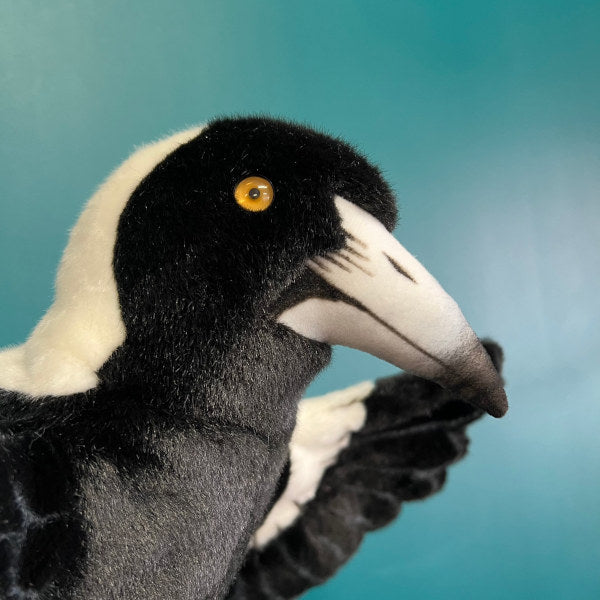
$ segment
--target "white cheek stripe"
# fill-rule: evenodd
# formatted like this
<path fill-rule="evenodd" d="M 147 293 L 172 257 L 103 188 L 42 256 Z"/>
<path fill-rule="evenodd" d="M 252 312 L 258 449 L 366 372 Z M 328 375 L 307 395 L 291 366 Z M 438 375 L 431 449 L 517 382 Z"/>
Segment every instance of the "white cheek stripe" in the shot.
<path fill-rule="evenodd" d="M 24 344 L 0 351 L 0 388 L 20 392 L 33 397 L 64 395 L 87 391 L 98 384 L 96 372 L 125 338 L 125 329 L 121 316 L 112 264 L 117 228 L 120 216 L 132 192 L 152 169 L 179 146 L 197 136 L 203 128 L 195 127 L 139 149 L 114 171 L 91 198 L 72 230 L 57 273 L 54 302 Z"/>
<path fill-rule="evenodd" d="M 299 404 L 296 426 L 290 444 L 290 476 L 286 487 L 260 527 L 255 533 L 251 542 L 251 547 L 263 547 L 281 531 L 293 523 L 300 514 L 304 505 L 314 497 L 326 469 L 335 462 L 339 454 L 349 443 L 351 435 L 363 427 L 366 417 L 366 409 L 363 402 L 371 393 L 375 384 L 368 381 L 318 397 L 305 399 Z"/>

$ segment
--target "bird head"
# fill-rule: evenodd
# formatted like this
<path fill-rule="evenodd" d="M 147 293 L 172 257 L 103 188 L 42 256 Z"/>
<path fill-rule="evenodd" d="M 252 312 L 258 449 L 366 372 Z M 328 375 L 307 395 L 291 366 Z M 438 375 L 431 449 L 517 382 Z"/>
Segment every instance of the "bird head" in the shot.
<path fill-rule="evenodd" d="M 331 345 L 340 344 L 363 350 L 415 374 L 437 382 L 498 417 L 508 409 L 502 381 L 457 305 L 418 261 L 391 234 L 396 218 L 395 198 L 379 171 L 347 143 L 300 125 L 259 117 L 220 119 L 140 149 L 124 162 L 95 193 L 72 231 L 57 276 L 55 301 L 25 344 L 0 352 L 0 387 L 36 396 L 58 396 L 90 391 L 102 381 L 127 380 L 137 368 L 138 382 L 150 377 L 166 383 L 186 372 L 188 382 L 206 374 L 204 381 L 226 381 L 232 371 L 242 372 L 237 383 L 246 389 L 257 384 L 256 368 L 262 368 L 262 389 L 254 389 L 257 407 L 264 390 L 285 387 L 278 394 L 295 398 L 329 359 Z"/>
<path fill-rule="evenodd" d="M 411 372 L 448 387 L 498 417 L 508 409 L 503 384 L 487 354 L 456 304 L 418 261 L 391 234 L 397 216 L 393 194 L 378 170 L 347 143 L 305 127 L 267 118 L 218 119 L 164 158 L 134 190 L 120 217 L 114 256 L 115 274 L 128 337 L 136 332 L 143 338 L 191 328 L 217 332 L 239 331 L 268 322 L 318 344 L 340 344 L 363 350 Z"/>

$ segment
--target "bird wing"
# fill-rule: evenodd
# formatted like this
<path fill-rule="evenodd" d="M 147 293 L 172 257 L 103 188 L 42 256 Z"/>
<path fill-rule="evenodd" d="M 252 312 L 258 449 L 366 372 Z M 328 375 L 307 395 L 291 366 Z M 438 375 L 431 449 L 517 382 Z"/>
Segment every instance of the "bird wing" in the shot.
<path fill-rule="evenodd" d="M 296 597 L 308 589 L 329 579 L 356 551 L 366 533 L 384 526 L 397 516 L 403 502 L 424 498 L 440 490 L 445 480 L 448 466 L 465 456 L 468 444 L 466 426 L 483 414 L 481 410 L 458 399 L 456 395 L 426 380 L 411 375 L 398 375 L 373 382 L 368 382 L 321 397 L 303 400 L 298 415 L 297 426 L 291 442 L 289 466 L 284 472 L 276 500 L 254 537 L 243 567 L 230 591 L 229 600 L 281 600 Z M 490 341 L 484 344 L 497 369 L 501 368 L 502 354 L 500 347 Z"/>

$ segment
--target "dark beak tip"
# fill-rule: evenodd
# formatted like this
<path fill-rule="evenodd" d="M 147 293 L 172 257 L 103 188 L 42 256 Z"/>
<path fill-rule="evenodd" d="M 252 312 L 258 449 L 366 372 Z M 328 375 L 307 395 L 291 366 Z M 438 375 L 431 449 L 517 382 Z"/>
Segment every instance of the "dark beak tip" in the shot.
<path fill-rule="evenodd" d="M 482 398 L 481 397 L 482 402 L 474 402 L 477 404 L 487 412 L 494 418 L 502 418 L 507 412 L 509 407 L 506 394 L 503 388 L 497 388 Z"/>
<path fill-rule="evenodd" d="M 495 407 L 489 410 L 488 412 L 492 417 L 497 418 L 501 418 L 507 413 L 508 409 L 508 404 L 505 405 L 500 407 Z"/>

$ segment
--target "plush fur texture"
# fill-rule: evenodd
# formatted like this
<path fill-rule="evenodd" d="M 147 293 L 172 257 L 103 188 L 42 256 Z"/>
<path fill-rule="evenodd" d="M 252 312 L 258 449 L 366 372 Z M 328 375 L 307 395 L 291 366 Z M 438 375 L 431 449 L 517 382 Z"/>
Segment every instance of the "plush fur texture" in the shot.
<path fill-rule="evenodd" d="M 305 337 L 276 321 L 292 298 L 307 292 L 307 260 L 343 249 L 347 239 L 334 198 L 341 196 L 392 230 L 396 212 L 393 196 L 377 170 L 345 143 L 303 127 L 263 118 L 219 120 L 148 149 L 124 171 L 118 170 L 77 225 L 61 268 L 56 303 L 27 344 L 0 357 L 0 448 L 3 458 L 0 487 L 0 591 L 7 600 L 195 600 L 224 598 L 234 581 L 254 535 L 296 474 L 289 459 L 299 400 L 306 386 L 330 360 L 330 345 Z M 239 181 L 254 174 L 272 181 L 276 198 L 268 211 L 252 213 L 237 205 L 232 192 Z"/>
<path fill-rule="evenodd" d="M 122 212 L 132 193 L 146 175 L 171 152 L 181 144 L 198 135 L 200 128 L 193 128 L 139 149 L 113 173 L 91 198 L 72 231 L 58 271 L 55 289 L 55 301 L 24 344 L 0 352 L 0 388 L 16 391 L 35 397 L 70 394 L 87 391 L 98 384 L 96 372 L 125 338 L 125 327 L 121 318 L 118 295 L 112 264 L 118 223 Z"/>
<path fill-rule="evenodd" d="M 465 455 L 469 443 L 465 432 L 467 425 L 483 415 L 482 411 L 460 400 L 451 393 L 426 380 L 407 375 L 399 375 L 377 381 L 374 389 L 363 401 L 366 411 L 366 420 L 363 426 L 352 435 L 350 442 L 324 474 L 314 498 L 304 506 L 296 521 L 263 547 L 250 550 L 227 600 L 288 600 L 329 579 L 356 551 L 366 533 L 384 526 L 397 517 L 403 502 L 421 500 L 439 491 L 446 479 L 448 467 Z M 502 352 L 498 345 L 488 341 L 485 346 L 498 371 L 502 364 Z"/>
<path fill-rule="evenodd" d="M 364 382 L 345 389 L 330 393 L 324 396 L 305 399 L 299 403 L 296 426 L 289 447 L 289 459 L 290 469 L 286 477 L 286 484 L 274 505 L 259 528 L 253 536 L 252 546 L 260 548 L 264 546 L 298 517 L 306 503 L 312 499 L 316 493 L 325 470 L 336 461 L 340 452 L 348 445 L 352 434 L 363 427 L 366 416 L 364 401 L 374 389 L 374 382 Z"/>

